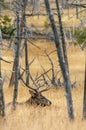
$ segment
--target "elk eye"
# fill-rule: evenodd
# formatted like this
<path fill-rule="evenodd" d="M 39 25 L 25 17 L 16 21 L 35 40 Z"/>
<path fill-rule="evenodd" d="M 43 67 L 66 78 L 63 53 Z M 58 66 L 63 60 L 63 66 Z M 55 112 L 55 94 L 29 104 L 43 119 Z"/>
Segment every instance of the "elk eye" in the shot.
<path fill-rule="evenodd" d="M 52 103 L 49 101 L 48 104 L 49 105 Z"/>
<path fill-rule="evenodd" d="M 42 105 L 45 107 L 46 105 L 47 104 Z"/>

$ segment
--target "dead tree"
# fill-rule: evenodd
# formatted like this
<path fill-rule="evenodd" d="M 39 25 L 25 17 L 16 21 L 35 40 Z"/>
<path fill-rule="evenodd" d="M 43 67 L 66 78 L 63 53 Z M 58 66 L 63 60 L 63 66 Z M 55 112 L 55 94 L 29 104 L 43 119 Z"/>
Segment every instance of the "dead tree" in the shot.
<path fill-rule="evenodd" d="M 76 16 L 77 20 L 79 17 L 78 14 L 79 16 L 78 11 L 78 6 L 76 6 Z M 78 4 L 78 0 L 76 0 L 76 4 Z"/>
<path fill-rule="evenodd" d="M 20 47 L 20 0 L 18 0 L 17 5 L 16 13 L 17 17 L 17 34 L 16 47 L 15 61 L 15 78 L 14 89 L 13 102 L 13 107 L 15 108 L 17 98 L 18 94 L 18 82 L 19 68 L 19 61 Z"/>
<path fill-rule="evenodd" d="M 2 58 L 1 57 L 2 53 L 1 55 L 2 51 L 2 38 L 1 29 L 0 31 L 0 116 L 1 114 L 4 118 L 5 114 L 5 106 L 4 99 L 3 86 L 3 81 L 1 71 L 1 62 Z"/>
<path fill-rule="evenodd" d="M 2 55 L 2 37 L 1 28 L 0 30 L 0 59 Z M 1 59 L 0 61 L 0 78 L 1 76 Z"/>
<path fill-rule="evenodd" d="M 15 58 L 14 61 L 12 71 L 10 80 L 9 85 L 9 87 L 12 87 L 14 85 L 15 77 Z"/>
<path fill-rule="evenodd" d="M 42 65 L 41 66 L 41 62 L 40 65 L 43 71 L 43 73 L 39 75 L 37 73 L 36 79 L 35 77 L 35 81 L 38 83 L 41 81 L 45 81 L 44 82 L 47 86 L 49 81 L 51 84 L 51 79 L 48 74 L 52 69 L 53 68 L 51 68 L 46 71 Z M 48 81 L 47 82 L 47 80 L 48 80 Z"/>
<path fill-rule="evenodd" d="M 51 68 L 52 74 L 51 81 L 52 85 L 57 86 L 55 87 L 60 86 L 61 87 L 63 83 L 61 83 L 60 78 L 57 78 L 57 75 L 59 71 L 55 74 L 55 70 L 53 62 L 48 53 L 45 51 L 45 53 L 48 58 L 51 65 L 52 70 Z"/>
<path fill-rule="evenodd" d="M 52 11 L 51 10 L 49 0 L 44 0 L 46 8 L 46 10 L 48 14 L 49 19 L 51 24 L 52 30 L 54 34 L 55 42 L 56 47 L 58 56 L 59 62 L 61 69 L 63 77 L 64 80 L 66 93 L 67 103 L 68 110 L 69 118 L 72 119 L 74 118 L 73 109 L 72 99 L 71 90 L 71 86 L 69 74 L 67 64 L 66 66 L 66 62 L 64 58 L 63 59 L 63 54 L 61 48 L 58 34 L 55 23 Z"/>
<path fill-rule="evenodd" d="M 26 75 L 26 84 L 29 84 L 29 74 L 28 73 L 29 69 L 28 56 L 28 47 L 27 42 L 28 40 L 26 26 L 26 19 L 25 14 L 27 2 L 27 0 L 23 0 L 23 4 L 22 13 L 22 19 L 23 23 L 24 27 L 23 25 L 25 35 L 24 39 L 25 37 L 24 45 L 25 43 L 25 61 Z"/>
<path fill-rule="evenodd" d="M 64 33 L 62 22 L 60 10 L 58 0 L 56 0 L 56 4 L 58 16 L 59 24 L 60 31 L 62 44 L 63 54 L 63 58 L 64 56 L 65 63 L 67 66 L 68 69 L 68 62 L 67 58 L 68 60 L 67 56 L 66 45 Z M 69 72 L 69 69 L 68 70 Z"/>
<path fill-rule="evenodd" d="M 2 2 L 0 2 L 0 15 L 1 17 L 2 9 Z"/>
<path fill-rule="evenodd" d="M 20 27 L 20 35 L 21 39 L 20 40 L 20 45 L 21 43 L 23 35 L 22 37 L 23 32 L 24 34 L 24 41 L 25 55 L 25 66 L 26 70 L 25 68 L 26 72 L 26 83 L 29 84 L 29 77 L 28 73 L 29 69 L 28 56 L 28 47 L 27 43 L 28 39 L 27 35 L 26 22 L 25 12 L 26 10 L 27 0 L 21 0 L 23 1 L 19 1 L 21 2 L 20 5 L 21 14 Z M 9 87 L 14 85 L 15 75 L 15 71 L 14 73 L 15 67 L 15 62 L 16 62 L 14 58 L 14 60 L 13 67 L 10 81 L 9 86 Z M 22 48 L 20 51 L 20 55 L 22 52 Z"/>
<path fill-rule="evenodd" d="M 4 99 L 3 86 L 3 80 L 0 76 L 0 116 L 1 114 L 4 118 L 5 114 L 5 104 Z"/>
<path fill-rule="evenodd" d="M 84 85 L 84 92 L 83 105 L 83 118 L 86 119 L 86 55 L 85 57 L 85 72 Z"/>

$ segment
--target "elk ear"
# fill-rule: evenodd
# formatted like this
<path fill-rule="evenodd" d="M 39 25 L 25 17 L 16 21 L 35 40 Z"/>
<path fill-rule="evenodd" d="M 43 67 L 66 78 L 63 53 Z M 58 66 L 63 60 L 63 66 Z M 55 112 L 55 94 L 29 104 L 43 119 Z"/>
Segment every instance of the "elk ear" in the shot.
<path fill-rule="evenodd" d="M 29 89 L 29 94 L 30 92 L 31 96 L 34 96 L 35 95 L 34 91 L 30 90 Z"/>

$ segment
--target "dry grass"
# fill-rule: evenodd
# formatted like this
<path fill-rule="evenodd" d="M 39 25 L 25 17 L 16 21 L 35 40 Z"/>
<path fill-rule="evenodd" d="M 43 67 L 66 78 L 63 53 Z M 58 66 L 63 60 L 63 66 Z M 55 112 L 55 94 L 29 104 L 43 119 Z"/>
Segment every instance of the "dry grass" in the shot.
<path fill-rule="evenodd" d="M 72 47 L 68 50 L 68 54 L 70 73 L 72 83 L 75 79 L 75 73 L 77 77 L 77 80 L 80 84 L 80 86 L 72 90 L 73 101 L 74 107 L 74 111 L 75 117 L 74 121 L 69 121 L 67 110 L 66 100 L 64 88 L 53 89 L 48 91 L 44 93 L 45 96 L 52 101 L 52 105 L 49 107 L 45 107 L 43 108 L 39 106 L 39 107 L 22 104 L 23 105 L 17 105 L 16 110 L 12 110 L 12 106 L 11 105 L 7 105 L 9 102 L 12 102 L 13 92 L 13 88 L 8 88 L 8 86 L 9 82 L 7 78 L 4 87 L 5 98 L 6 108 L 6 115 L 5 119 L 0 118 L 0 130 L 85 130 L 86 128 L 86 121 L 82 120 L 83 102 L 83 91 L 84 71 L 84 61 L 85 57 L 84 56 L 84 52 L 78 51 L 80 50 L 76 48 L 78 47 Z M 43 50 L 47 49 L 48 52 L 55 49 L 55 45 L 49 42 L 47 45 L 46 42 L 37 41 L 34 43 L 42 48 L 41 50 L 36 49 L 36 48 L 29 44 L 29 61 L 31 61 L 34 57 L 38 57 L 40 61 L 43 65 L 45 69 L 49 69 L 50 67 L 49 61 L 43 56 L 44 54 Z M 27 88 L 22 86 L 21 81 L 19 84 L 18 98 L 18 102 L 22 102 L 26 101 L 29 97 L 30 96 Z M 37 72 L 41 73 L 43 71 L 42 70 L 39 63 L 37 59 L 36 59 L 30 68 L 33 76 L 36 75 Z M 45 17 L 40 17 L 38 20 L 38 17 L 34 17 L 34 20 L 30 18 L 30 22 L 28 18 L 26 23 L 31 24 L 29 23 L 40 25 L 44 25 Z M 75 26 L 79 23 L 79 21 L 75 19 L 71 20 L 72 19 L 69 20 L 67 15 L 68 11 L 64 12 L 67 13 L 63 17 L 63 22 L 69 26 L 73 26 L 73 21 Z M 5 69 L 8 76 L 9 78 L 11 74 L 12 65 L 13 64 L 9 65 L 6 63 L 2 62 L 2 73 L 3 71 L 3 74 Z M 12 52 L 8 51 L 7 51 L 2 55 L 8 60 L 12 60 Z M 56 67 L 58 63 L 56 60 L 57 59 L 56 54 L 54 54 L 50 56 L 53 58 L 53 63 L 54 61 Z M 21 65 L 24 66 L 24 58 L 19 61 L 23 64 Z M 70 15 L 75 14 L 75 9 L 73 13 L 73 9 L 71 13 L 70 11 Z M 24 57 L 24 53 L 23 56 Z"/>
<path fill-rule="evenodd" d="M 0 116 L 0 130 L 58 130 L 85 130 L 86 128 L 86 121 L 82 120 L 82 115 L 83 95 L 83 91 L 84 71 L 84 61 L 85 57 L 84 56 L 84 52 L 78 51 L 80 50 L 76 48 L 78 47 L 70 47 L 72 48 L 68 50 L 68 54 L 70 69 L 71 80 L 74 81 L 74 76 L 76 72 L 77 79 L 79 83 L 80 81 L 80 86 L 72 90 L 74 107 L 74 111 L 75 117 L 74 121 L 69 121 L 67 111 L 65 93 L 64 88 L 61 88 L 49 90 L 49 91 L 44 93 L 45 96 L 52 101 L 52 105 L 49 107 L 45 107 L 43 108 L 39 106 L 39 107 L 22 104 L 23 105 L 17 105 L 17 107 L 15 111 L 13 110 L 11 105 L 7 105 L 8 103 L 12 101 L 13 92 L 13 88 L 8 88 L 8 82 L 7 78 L 4 87 L 5 98 L 6 108 L 6 115 L 5 119 L 2 119 Z M 43 43 L 37 42 L 36 44 L 38 45 L 43 49 L 39 50 L 37 49 L 31 45 L 29 45 L 29 54 L 30 60 L 35 56 L 39 57 L 40 60 L 44 67 L 47 69 L 50 67 L 49 63 L 45 57 L 41 56 L 39 56 L 40 54 L 43 55 L 43 51 L 45 48 L 45 43 Z M 22 102 L 26 101 L 29 97 L 30 96 L 27 88 L 23 87 L 20 82 L 19 86 L 18 101 L 18 102 Z M 37 60 L 35 60 L 35 61 L 31 67 L 31 72 L 34 76 L 37 72 L 42 72 L 42 71 L 39 64 Z M 46 47 L 48 52 L 55 49 L 55 46 L 51 43 L 47 43 Z M 5 63 L 2 63 L 2 69 L 9 70 L 13 67 L 12 66 L 11 64 L 9 68 L 9 65 Z M 10 59 L 12 59 L 12 52 L 8 51 L 10 52 L 4 54 L 3 56 L 9 60 Z M 53 58 L 53 62 L 54 61 L 56 60 L 56 56 L 54 53 L 51 57 Z M 10 72 L 6 71 L 9 77 L 10 73 Z M 24 59 L 23 58 L 22 63 L 24 63 Z"/>

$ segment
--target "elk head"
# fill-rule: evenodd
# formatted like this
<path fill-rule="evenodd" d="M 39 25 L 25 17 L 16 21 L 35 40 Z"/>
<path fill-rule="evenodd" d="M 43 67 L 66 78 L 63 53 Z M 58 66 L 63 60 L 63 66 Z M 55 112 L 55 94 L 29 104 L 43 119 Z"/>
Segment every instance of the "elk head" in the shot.
<path fill-rule="evenodd" d="M 30 90 L 29 91 L 31 95 L 30 99 L 29 100 L 28 99 L 29 103 L 36 105 L 45 106 L 50 106 L 51 105 L 51 101 L 50 101 L 41 94 L 41 92 Z"/>

